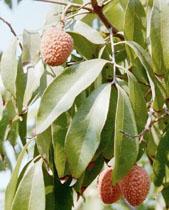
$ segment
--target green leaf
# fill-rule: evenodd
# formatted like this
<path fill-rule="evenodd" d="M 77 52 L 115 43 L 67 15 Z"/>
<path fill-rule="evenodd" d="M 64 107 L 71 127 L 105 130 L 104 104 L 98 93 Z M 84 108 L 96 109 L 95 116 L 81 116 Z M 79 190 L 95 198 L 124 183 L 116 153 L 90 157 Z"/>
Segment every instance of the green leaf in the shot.
<path fill-rule="evenodd" d="M 15 195 L 12 206 L 12 210 L 45 210 L 45 190 L 43 177 L 42 168 L 42 160 L 40 160 L 34 164 L 25 174 L 23 178 L 19 184 L 18 188 Z"/>
<path fill-rule="evenodd" d="M 107 116 L 110 97 L 111 85 L 107 83 L 106 85 L 102 85 L 98 88 L 88 97 L 83 105 L 79 109 L 75 115 L 73 119 L 67 134 L 65 148 L 71 173 L 74 178 L 79 178 L 86 168 L 89 163 L 92 159 L 99 145 L 100 141 L 100 135 L 106 120 Z"/>
<path fill-rule="evenodd" d="M 115 87 L 113 85 L 111 92 L 110 102 L 109 106 L 109 110 L 106 122 L 102 131 L 101 138 L 101 142 L 99 147 L 102 152 L 102 156 L 103 155 L 105 159 L 109 160 L 113 157 L 114 147 L 114 138 L 115 120 L 116 109 L 117 101 L 117 91 Z"/>
<path fill-rule="evenodd" d="M 65 167 L 66 161 L 65 148 L 64 150 L 65 139 L 68 127 L 67 117 L 66 113 L 63 113 L 52 125 L 52 138 L 54 153 L 54 160 L 56 169 L 59 177 L 64 177 Z"/>
<path fill-rule="evenodd" d="M 6 89 L 14 96 L 16 95 L 16 84 L 17 68 L 16 50 L 17 46 L 17 40 L 15 39 L 14 38 L 10 44 L 9 48 L 3 53 L 1 60 L 1 67 L 0 65 L 2 81 Z"/>
<path fill-rule="evenodd" d="M 118 90 L 118 97 L 116 113 L 115 135 L 115 139 L 113 140 L 115 141 L 114 148 L 115 164 L 113 176 L 113 183 L 115 183 L 122 179 L 128 172 L 135 163 L 137 158 L 139 142 L 137 137 L 136 136 L 138 135 L 135 118 L 131 103 L 128 96 L 124 90 L 119 86 L 117 86 Z"/>
<path fill-rule="evenodd" d="M 135 114 L 135 118 L 140 120 L 138 120 L 136 121 L 139 134 L 144 128 L 147 120 L 148 115 L 147 112 L 146 103 L 141 87 L 135 77 L 129 72 L 128 72 L 129 90 L 129 97 Z"/>
<path fill-rule="evenodd" d="M 40 58 L 40 35 L 39 33 L 31 32 L 24 30 L 23 33 L 23 46 L 22 61 L 24 65 L 28 64 L 35 65 L 38 61 Z"/>
<path fill-rule="evenodd" d="M 152 61 L 150 55 L 139 45 L 135 42 L 131 41 L 127 41 L 123 42 L 126 43 L 130 48 L 134 50 L 135 53 L 138 57 L 140 61 L 146 70 L 146 71 L 149 81 L 151 89 L 152 95 L 153 106 L 156 111 L 158 111 L 161 109 L 162 109 L 165 99 L 166 95 L 166 93 L 161 83 L 157 79 L 153 73 Z"/>
<path fill-rule="evenodd" d="M 124 30 L 123 29 L 124 23 L 125 12 L 125 8 L 123 8 L 127 5 L 127 1 L 122 0 L 124 1 L 123 2 L 118 0 L 113 0 L 115 1 L 110 1 L 110 3 L 105 6 L 103 11 L 105 15 L 112 24 L 113 25 L 120 31 Z"/>
<path fill-rule="evenodd" d="M 126 11 L 125 18 L 125 22 L 124 29 L 125 37 L 127 40 L 131 40 L 136 42 L 142 46 L 144 47 L 145 45 L 145 19 L 146 15 L 143 7 L 139 0 L 129 0 L 129 2 Z"/>
<path fill-rule="evenodd" d="M 42 132 L 50 126 L 61 114 L 69 109 L 72 105 L 76 97 L 77 96 L 84 90 L 93 83 L 102 70 L 104 66 L 108 61 L 100 59 L 92 59 L 94 60 L 86 61 L 76 65 L 74 65 L 68 68 L 48 86 L 42 98 L 39 110 L 37 117 L 36 132 L 37 134 Z"/>
<path fill-rule="evenodd" d="M 159 75 L 168 74 L 169 70 L 169 42 L 168 44 L 169 36 L 169 18 L 168 14 L 169 8 L 169 0 L 154 0 L 153 8 L 151 18 L 151 29 L 150 33 L 151 45 L 152 56 L 153 62 L 155 68 L 154 69 L 155 73 Z"/>
<path fill-rule="evenodd" d="M 16 99 L 17 107 L 20 114 L 22 112 L 23 104 L 24 95 L 26 87 L 27 78 L 27 74 L 25 74 L 22 66 L 21 59 L 19 59 L 17 71 L 16 86 Z"/>
<path fill-rule="evenodd" d="M 32 97 L 37 90 L 39 88 L 42 76 L 44 72 L 44 66 L 41 60 L 35 67 L 36 68 L 29 68 L 27 74 L 27 81 L 26 88 L 24 96 L 23 106 L 26 107 L 27 107 L 30 102 L 32 98 Z"/>
<path fill-rule="evenodd" d="M 19 157 L 18 157 L 16 166 L 13 172 L 9 183 L 6 189 L 5 196 L 5 210 L 12 210 L 12 204 L 14 196 L 16 191 L 17 185 L 19 174 L 20 167 L 24 156 L 26 152 L 30 142 L 28 142 L 24 147 L 22 150 L 22 151 L 19 155 Z"/>
<path fill-rule="evenodd" d="M 169 165 L 168 153 L 169 149 L 168 138 L 169 140 L 169 128 L 167 131 L 162 137 L 158 146 L 156 156 L 153 167 L 155 176 L 154 181 L 155 185 L 158 186 L 159 186 L 165 183 L 165 178 L 167 178 L 167 169 Z M 169 184 L 169 179 L 168 182 Z"/>
<path fill-rule="evenodd" d="M 51 127 L 49 127 L 49 128 L 39 135 L 38 134 L 37 139 L 36 141 L 39 153 L 40 153 L 45 160 L 47 160 L 48 164 L 49 162 L 49 155 L 50 149 L 52 142 L 52 138 Z"/>
<path fill-rule="evenodd" d="M 80 21 L 78 21 L 75 25 L 72 32 L 70 32 L 70 33 L 74 40 L 74 47 L 77 51 L 77 52 L 83 56 L 88 59 L 95 58 L 97 57 L 99 50 L 105 43 L 105 42 L 100 33 L 88 25 Z"/>

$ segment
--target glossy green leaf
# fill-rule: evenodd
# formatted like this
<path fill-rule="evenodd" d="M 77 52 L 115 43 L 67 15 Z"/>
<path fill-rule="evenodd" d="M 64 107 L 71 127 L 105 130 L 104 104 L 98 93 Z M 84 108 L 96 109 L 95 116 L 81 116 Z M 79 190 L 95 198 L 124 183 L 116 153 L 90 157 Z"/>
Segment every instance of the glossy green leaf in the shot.
<path fill-rule="evenodd" d="M 80 107 L 72 121 L 72 122 L 67 134 L 65 148 L 71 173 L 74 178 L 79 178 L 86 168 L 89 163 L 92 159 L 99 145 L 101 132 L 105 123 L 107 116 L 110 97 L 111 85 L 107 84 L 101 86 L 94 91 L 86 100 L 84 104 Z"/>
<path fill-rule="evenodd" d="M 96 58 L 98 54 L 99 50 L 104 43 L 105 45 L 105 42 L 100 33 L 88 25 L 80 21 L 78 21 L 75 25 L 73 31 L 71 32 L 70 33 L 74 40 L 74 46 L 78 53 L 87 58 L 87 59 Z"/>
<path fill-rule="evenodd" d="M 52 140 L 54 152 L 54 158 L 55 166 L 57 170 L 58 176 L 60 177 L 64 177 L 65 167 L 66 161 L 65 148 L 64 150 L 65 139 L 68 127 L 67 117 L 66 113 L 63 113 L 52 125 Z"/>
<path fill-rule="evenodd" d="M 129 2 L 127 8 L 126 7 L 125 22 L 124 29 L 125 37 L 127 40 L 131 40 L 136 42 L 142 46 L 144 47 L 145 45 L 145 19 L 146 15 L 143 7 L 139 0 L 129 0 Z"/>
<path fill-rule="evenodd" d="M 3 83 L 6 89 L 14 96 L 16 95 L 16 84 L 17 68 L 16 50 L 17 46 L 17 42 L 16 38 L 14 39 L 13 39 L 9 46 L 9 47 L 3 54 L 1 59 L 1 63 L 0 67 L 1 71 L 1 75 Z"/>
<path fill-rule="evenodd" d="M 135 114 L 135 118 L 140 120 L 138 120 L 136 121 L 139 134 L 144 128 L 148 117 L 147 111 L 148 112 L 147 108 L 146 107 L 146 102 L 143 93 L 142 89 L 141 89 L 140 85 L 134 76 L 129 72 L 128 72 L 129 90 L 129 97 Z"/>
<path fill-rule="evenodd" d="M 115 140 L 114 148 L 115 164 L 113 176 L 113 182 L 115 183 L 122 179 L 128 172 L 135 163 L 137 158 L 139 142 L 137 137 L 136 136 L 138 135 L 135 118 L 131 103 L 128 96 L 124 90 L 119 86 L 117 86 L 118 88 L 118 97 L 116 113 L 115 135 L 115 137 L 114 142 Z"/>
<path fill-rule="evenodd" d="M 6 189 L 5 196 L 5 210 L 12 210 L 12 204 L 15 194 L 17 187 L 18 180 L 20 167 L 24 156 L 26 152 L 30 142 L 28 142 L 24 147 L 18 157 L 16 166 L 13 172 L 10 180 L 8 185 Z"/>
<path fill-rule="evenodd" d="M 92 60 L 83 62 L 79 64 L 71 66 L 71 67 L 66 69 L 66 71 L 58 77 L 49 85 L 44 94 L 42 98 L 37 118 L 36 132 L 37 134 L 42 132 L 50 126 L 61 114 L 69 109 L 72 105 L 77 95 L 78 95 L 90 85 L 98 76 L 102 70 L 102 69 L 107 62 L 106 60 L 98 59 L 94 59 Z"/>
<path fill-rule="evenodd" d="M 150 85 L 152 94 L 153 105 L 154 109 L 158 111 L 161 109 L 162 109 L 166 95 L 166 93 L 161 83 L 157 79 L 153 73 L 152 61 L 150 56 L 141 46 L 136 43 L 132 41 L 126 41 L 123 43 L 126 43 L 130 48 L 134 50 L 135 53 L 138 57 L 140 61 L 146 70 L 147 75 L 149 80 Z"/>
<path fill-rule="evenodd" d="M 169 8 L 169 1 L 167 0 L 154 0 L 153 8 L 151 18 L 151 29 L 150 33 L 151 45 L 152 57 L 154 66 L 155 66 L 154 70 L 156 74 L 161 75 L 167 74 L 169 71 L 169 42 L 168 44 L 169 36 L 169 18 L 168 14 Z"/>
<path fill-rule="evenodd" d="M 114 149 L 114 138 L 115 120 L 116 109 L 117 101 L 117 91 L 115 87 L 113 85 L 111 92 L 111 94 L 109 106 L 109 110 L 106 122 L 102 131 L 101 136 L 101 142 L 99 147 L 102 152 L 102 156 L 103 155 L 105 159 L 109 160 L 113 157 Z"/>
<path fill-rule="evenodd" d="M 124 30 L 123 29 L 125 13 L 125 6 L 127 5 L 127 1 L 123 0 L 119 1 L 120 0 L 113 0 L 115 1 L 110 1 L 110 3 L 105 6 L 103 11 L 105 15 L 112 24 L 114 26 L 120 31 Z"/>
<path fill-rule="evenodd" d="M 12 210 L 45 210 L 45 190 L 43 177 L 42 168 L 42 160 L 40 160 L 34 164 L 25 174 L 20 182 L 14 198 L 12 206 Z"/>
<path fill-rule="evenodd" d="M 49 128 L 39 135 L 37 137 L 36 141 L 39 152 L 43 157 L 43 158 L 47 160 L 49 164 L 49 155 L 50 149 L 52 142 L 52 138 L 51 127 L 49 127 Z"/>
<path fill-rule="evenodd" d="M 23 104 L 24 95 L 26 87 L 27 78 L 27 74 L 25 74 L 22 66 L 21 59 L 19 59 L 18 64 L 17 72 L 16 85 L 16 99 L 17 107 L 20 114 L 22 112 Z"/>

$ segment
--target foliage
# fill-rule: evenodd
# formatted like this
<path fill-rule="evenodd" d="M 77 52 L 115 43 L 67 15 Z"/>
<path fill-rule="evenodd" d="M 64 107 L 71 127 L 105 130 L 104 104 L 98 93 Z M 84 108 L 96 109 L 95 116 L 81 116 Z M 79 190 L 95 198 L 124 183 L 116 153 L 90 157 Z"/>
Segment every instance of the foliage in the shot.
<path fill-rule="evenodd" d="M 60 24 L 60 19 L 64 20 L 65 28 L 74 40 L 74 50 L 65 64 L 57 67 L 51 67 L 43 63 L 40 54 L 40 39 L 43 31 L 31 32 L 24 30 L 22 41 L 15 35 L 8 48 L 2 55 L 0 63 L 0 73 L 3 85 L 0 95 L 0 167 L 0 171 L 11 166 L 9 155 L 5 148 L 6 140 L 10 143 L 17 158 L 17 163 L 6 191 L 5 200 L 5 210 L 69 210 L 73 208 L 77 196 L 83 195 L 83 191 L 90 185 L 100 172 L 105 162 L 114 161 L 113 183 L 116 183 L 126 175 L 135 163 L 140 161 L 142 155 L 147 158 L 151 167 L 155 189 L 163 196 L 166 204 L 166 209 L 169 208 L 169 127 L 169 105 L 168 101 L 169 93 L 169 26 L 168 22 L 169 0 L 129 0 L 99 1 L 103 6 L 99 6 L 94 0 L 86 4 L 82 0 L 70 1 L 55 1 L 53 10 L 48 16 L 43 30 L 51 26 Z M 11 1 L 5 0 L 7 4 L 12 7 Z M 23 161 L 27 156 L 27 162 Z"/>

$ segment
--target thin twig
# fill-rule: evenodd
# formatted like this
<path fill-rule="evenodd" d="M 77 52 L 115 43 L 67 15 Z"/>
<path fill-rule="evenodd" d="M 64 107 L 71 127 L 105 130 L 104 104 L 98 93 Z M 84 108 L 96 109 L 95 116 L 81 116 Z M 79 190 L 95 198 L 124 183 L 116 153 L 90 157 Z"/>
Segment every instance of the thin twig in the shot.
<path fill-rule="evenodd" d="M 19 41 L 19 39 L 15 31 L 9 22 L 4 19 L 5 18 L 0 17 L 0 20 L 8 26 L 11 32 L 17 39 Z M 23 49 L 22 44 L 19 42 L 19 47 L 20 45 L 21 51 Z"/>
<path fill-rule="evenodd" d="M 90 14 L 89 12 L 80 12 L 82 13 L 78 13 L 68 16 L 67 16 L 66 20 L 72 19 L 73 18 L 77 16 L 83 15 Z"/>

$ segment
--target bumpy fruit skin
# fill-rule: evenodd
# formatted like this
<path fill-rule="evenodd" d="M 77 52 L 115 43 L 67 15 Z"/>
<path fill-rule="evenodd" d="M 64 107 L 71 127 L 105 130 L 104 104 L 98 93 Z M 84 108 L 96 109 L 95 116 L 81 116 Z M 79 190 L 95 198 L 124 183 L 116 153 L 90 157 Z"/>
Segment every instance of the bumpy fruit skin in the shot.
<path fill-rule="evenodd" d="M 99 177 L 98 183 L 98 187 L 99 195 L 104 204 L 111 204 L 119 200 L 121 196 L 121 193 L 119 185 L 117 183 L 114 187 L 112 184 L 112 168 L 108 168 L 101 172 L 101 173 Z"/>
<path fill-rule="evenodd" d="M 145 199 L 149 191 L 150 187 L 150 179 L 147 173 L 143 168 L 136 165 L 135 165 L 128 174 L 128 175 L 124 177 L 120 183 L 119 183 L 121 191 L 125 198 L 128 202 L 130 204 L 133 206 L 137 206 L 141 204 Z"/>
<path fill-rule="evenodd" d="M 43 61 L 47 64 L 51 66 L 58 66 L 63 64 L 67 59 L 71 53 L 73 48 L 73 40 L 69 34 L 60 29 L 55 27 L 52 27 L 47 30 L 44 33 L 41 40 L 41 53 Z"/>

